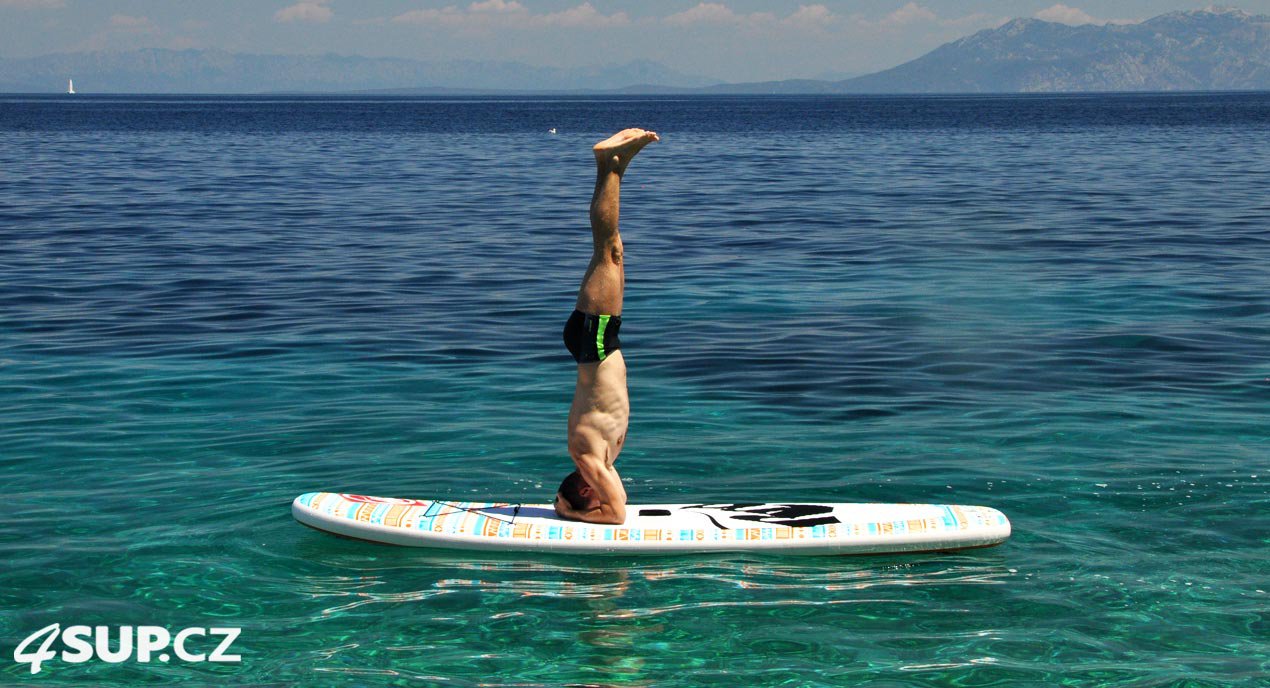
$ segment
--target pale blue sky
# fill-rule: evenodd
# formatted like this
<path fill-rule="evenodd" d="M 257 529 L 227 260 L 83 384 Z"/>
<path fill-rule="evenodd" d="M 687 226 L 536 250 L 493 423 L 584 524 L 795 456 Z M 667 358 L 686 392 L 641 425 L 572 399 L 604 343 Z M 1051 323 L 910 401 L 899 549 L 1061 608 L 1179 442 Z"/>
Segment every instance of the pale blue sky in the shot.
<path fill-rule="evenodd" d="M 1179 0 L 1066 1 L 938 0 L 779 0 L 768 2 L 749 0 L 481 0 L 461 2 L 415 0 L 0 0 L 0 57 L 23 57 L 54 52 L 143 47 L 210 48 L 259 53 L 336 53 L 427 59 L 516 60 L 538 65 L 570 66 L 652 59 L 682 71 L 733 81 L 822 76 L 833 73 L 874 71 L 912 59 L 948 41 L 1015 17 L 1034 16 L 1073 23 L 1139 20 L 1173 10 L 1202 8 L 1210 3 Z M 1246 0 L 1235 5 L 1255 14 L 1270 14 L 1270 0 Z"/>

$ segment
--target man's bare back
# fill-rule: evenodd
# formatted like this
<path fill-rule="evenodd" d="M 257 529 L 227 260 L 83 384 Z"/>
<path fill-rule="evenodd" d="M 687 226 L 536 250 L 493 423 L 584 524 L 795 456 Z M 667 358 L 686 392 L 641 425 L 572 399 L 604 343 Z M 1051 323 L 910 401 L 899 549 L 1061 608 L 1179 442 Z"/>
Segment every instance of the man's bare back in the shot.
<path fill-rule="evenodd" d="M 622 524 L 625 520 L 626 494 L 614 463 L 625 441 L 629 415 L 626 369 L 617 334 L 620 327 L 624 279 L 624 255 L 618 228 L 620 181 L 630 160 L 647 144 L 659 140 L 657 133 L 629 128 L 593 146 L 598 171 L 590 212 L 594 251 L 580 287 L 574 312 L 564 330 L 565 344 L 578 362 L 575 394 L 568 421 L 568 450 L 577 470 L 563 481 L 555 502 L 556 513 L 563 518 L 599 523 Z"/>

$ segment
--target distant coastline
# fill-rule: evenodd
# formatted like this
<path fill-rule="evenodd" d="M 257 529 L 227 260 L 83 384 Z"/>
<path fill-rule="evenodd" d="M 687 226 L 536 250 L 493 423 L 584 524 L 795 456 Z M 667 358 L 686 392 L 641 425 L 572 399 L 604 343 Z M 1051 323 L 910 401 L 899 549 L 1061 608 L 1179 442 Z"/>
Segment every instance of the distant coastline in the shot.
<path fill-rule="evenodd" d="M 1244 92 L 1270 90 L 1270 17 L 1235 9 L 1209 9 L 1167 13 L 1138 23 L 1072 26 L 1035 19 L 1017 19 L 943 45 L 918 58 L 886 70 L 839 80 L 800 79 L 728 84 L 703 76 L 684 73 L 650 60 L 580 68 L 541 67 L 512 62 L 462 61 L 439 62 L 337 55 L 249 55 L 216 50 L 139 50 L 124 52 L 65 53 L 33 58 L 0 60 L 0 93 L 64 93 L 68 78 L 80 80 L 80 93 L 269 94 L 442 96 L 447 95 L 749 95 L 1166 92 Z"/>

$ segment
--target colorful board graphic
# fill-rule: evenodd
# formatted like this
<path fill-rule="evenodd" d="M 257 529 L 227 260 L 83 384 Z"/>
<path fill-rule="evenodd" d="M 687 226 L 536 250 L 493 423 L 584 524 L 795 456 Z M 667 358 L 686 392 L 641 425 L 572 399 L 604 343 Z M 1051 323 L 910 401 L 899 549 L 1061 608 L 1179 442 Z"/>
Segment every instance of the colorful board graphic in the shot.
<path fill-rule="evenodd" d="M 482 550 L 527 551 L 582 551 L 636 553 L 677 553 L 719 551 L 764 551 L 811 554 L 883 553 L 950 550 L 998 545 L 1010 536 L 1011 524 L 1002 512 L 983 506 L 916 504 L 779 503 L 627 505 L 627 521 L 620 525 L 589 524 L 560 519 L 549 504 L 480 503 L 388 498 L 314 491 L 298 496 L 292 503 L 292 515 L 303 524 L 328 532 L 375 542 L 411 546 Z"/>

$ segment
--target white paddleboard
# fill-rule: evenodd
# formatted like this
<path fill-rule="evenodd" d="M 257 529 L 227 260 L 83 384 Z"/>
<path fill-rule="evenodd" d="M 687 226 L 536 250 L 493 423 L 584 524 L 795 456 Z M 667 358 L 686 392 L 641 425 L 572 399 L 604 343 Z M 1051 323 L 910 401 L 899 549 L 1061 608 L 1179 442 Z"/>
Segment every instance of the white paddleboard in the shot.
<path fill-rule="evenodd" d="M 298 496 L 291 505 L 294 519 L 316 529 L 363 540 L 397 545 L 475 550 L 620 553 L 682 553 L 728 551 L 757 551 L 798 554 L 859 554 L 953 550 L 998 545 L 1010 536 L 1011 524 L 999 510 L 982 506 L 868 503 L 672 504 L 626 505 L 627 521 L 620 525 L 589 524 L 558 518 L 551 504 L 515 504 L 386 498 L 314 491 Z"/>

